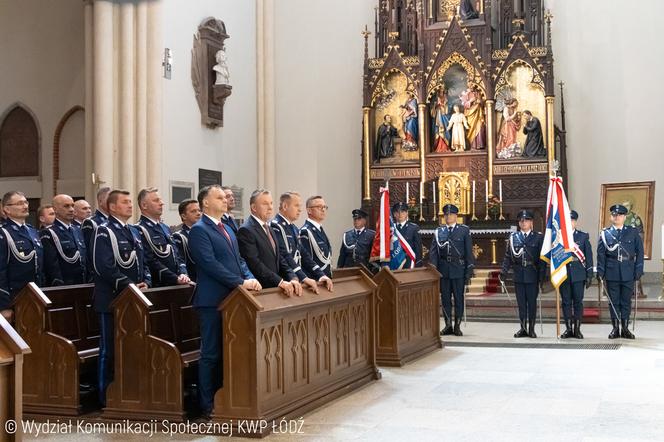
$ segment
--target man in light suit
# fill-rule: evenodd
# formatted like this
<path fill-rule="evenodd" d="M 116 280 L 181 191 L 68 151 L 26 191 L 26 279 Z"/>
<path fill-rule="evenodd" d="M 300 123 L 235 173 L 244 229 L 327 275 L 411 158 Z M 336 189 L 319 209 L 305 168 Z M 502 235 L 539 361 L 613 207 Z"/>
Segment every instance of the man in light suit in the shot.
<path fill-rule="evenodd" d="M 222 331 L 221 316 L 217 309 L 220 303 L 236 288 L 240 286 L 248 290 L 261 290 L 261 285 L 248 270 L 239 253 L 239 248 L 235 235 L 231 229 L 221 222 L 221 218 L 227 210 L 226 195 L 220 186 L 214 185 L 202 188 L 198 195 L 199 205 L 203 212 L 203 216 L 191 229 L 189 236 L 190 251 L 197 266 L 197 283 L 192 304 L 198 315 L 201 334 L 201 347 L 199 365 L 199 402 L 204 420 L 209 420 L 214 403 L 214 394 L 221 386 L 223 381 L 221 369 L 222 343 Z"/>
<path fill-rule="evenodd" d="M 302 287 L 294 272 L 280 252 L 279 244 L 270 227 L 269 221 L 273 213 L 273 201 L 270 192 L 262 188 L 253 192 L 250 198 L 250 205 L 251 215 L 238 231 L 238 239 L 241 255 L 245 260 L 251 271 L 256 277 L 263 287 L 280 287 L 285 294 L 289 296 L 302 294 Z M 312 289 L 317 290 L 315 282 Z"/>

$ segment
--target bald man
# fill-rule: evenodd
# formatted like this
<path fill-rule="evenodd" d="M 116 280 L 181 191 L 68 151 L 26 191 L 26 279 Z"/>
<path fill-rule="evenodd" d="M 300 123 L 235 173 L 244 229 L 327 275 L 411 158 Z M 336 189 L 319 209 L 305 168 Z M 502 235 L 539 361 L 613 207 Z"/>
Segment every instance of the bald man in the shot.
<path fill-rule="evenodd" d="M 41 232 L 41 239 L 44 249 L 45 265 L 44 263 L 45 282 L 47 286 L 72 285 L 85 283 L 88 279 L 87 262 L 87 252 L 83 236 L 79 227 L 73 225 L 75 211 L 73 197 L 63 194 L 54 196 L 52 203 L 56 218 L 51 228 L 44 228 Z"/>
<path fill-rule="evenodd" d="M 74 209 L 75 213 L 74 215 L 74 219 L 72 223 L 73 224 L 79 227 L 82 227 L 83 222 L 92 215 L 92 209 L 90 204 L 85 200 L 81 199 L 74 202 Z"/>

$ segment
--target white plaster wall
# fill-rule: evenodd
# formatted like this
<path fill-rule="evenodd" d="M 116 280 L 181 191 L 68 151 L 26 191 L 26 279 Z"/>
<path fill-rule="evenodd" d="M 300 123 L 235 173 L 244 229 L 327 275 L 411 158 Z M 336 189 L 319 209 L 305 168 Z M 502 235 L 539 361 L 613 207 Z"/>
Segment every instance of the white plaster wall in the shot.
<path fill-rule="evenodd" d="M 84 27 L 83 4 L 82 0 L 0 0 L 0 115 L 11 105 L 18 101 L 26 105 L 36 116 L 41 138 L 41 180 L 9 179 L 0 179 L 0 194 L 12 189 L 19 189 L 25 192 L 29 198 L 43 198 L 48 201 L 52 196 L 52 153 L 54 132 L 62 116 L 75 105 L 84 105 Z"/>
<path fill-rule="evenodd" d="M 198 193 L 198 168 L 221 170 L 224 185 L 236 185 L 245 188 L 245 195 L 255 188 L 257 182 L 256 153 L 256 8 L 254 0 L 199 0 L 184 2 L 180 0 L 162 0 L 164 46 L 172 49 L 173 59 L 172 80 L 163 79 L 163 181 L 159 186 L 165 200 L 170 198 L 168 180 L 194 182 Z M 193 44 L 193 36 L 201 22 L 210 16 L 223 20 L 230 38 L 225 41 L 232 88 L 232 94 L 226 101 L 224 109 L 224 128 L 209 129 L 202 125 L 200 112 L 195 98 L 191 80 L 191 51 Z M 176 207 L 171 210 L 167 204 L 164 214 L 165 222 L 176 225 L 179 221 Z"/>
<path fill-rule="evenodd" d="M 664 220 L 664 154 L 661 131 L 664 127 L 664 116 L 661 110 L 664 94 L 661 80 L 664 76 L 660 31 L 661 27 L 660 17 L 664 14 L 664 2 L 657 0 L 640 0 L 636 8 L 618 0 L 593 1 L 589 0 L 562 1 L 555 0 L 549 2 L 553 15 L 553 44 L 556 82 L 564 81 L 570 188 L 569 203 L 581 213 L 580 223 L 583 229 L 590 232 L 595 250 L 598 233 L 601 184 L 636 181 L 656 181 L 652 260 L 646 262 L 646 271 L 653 272 L 662 270 L 661 225 Z M 557 107 L 561 102 L 557 96 Z"/>
<path fill-rule="evenodd" d="M 275 4 L 276 150 L 276 169 L 277 195 L 286 190 L 297 190 L 306 198 L 311 195 L 322 194 L 330 208 L 325 227 L 332 244 L 336 263 L 343 231 L 352 226 L 351 210 L 361 205 L 362 74 L 364 43 L 361 33 L 366 23 L 373 31 L 375 0 L 350 0 L 334 3 L 322 0 L 277 0 Z M 300 224 L 307 217 L 304 212 Z M 369 52 L 373 55 L 373 43 Z"/>

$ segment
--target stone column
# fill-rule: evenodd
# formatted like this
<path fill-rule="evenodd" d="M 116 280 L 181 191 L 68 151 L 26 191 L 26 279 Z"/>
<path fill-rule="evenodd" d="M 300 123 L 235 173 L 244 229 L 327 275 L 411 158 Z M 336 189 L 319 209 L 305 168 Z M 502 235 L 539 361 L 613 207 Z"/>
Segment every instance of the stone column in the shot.
<path fill-rule="evenodd" d="M 136 137 L 134 158 L 135 164 L 134 166 L 135 182 L 136 189 L 140 189 L 148 186 L 147 169 L 147 114 L 146 110 L 147 106 L 147 76 L 146 74 L 148 61 L 146 39 L 147 41 L 147 2 L 141 1 L 136 6 L 136 66 L 135 77 L 136 87 L 135 91 L 136 95 L 135 132 Z"/>
<path fill-rule="evenodd" d="M 94 83 L 93 114 L 93 172 L 97 175 L 98 186 L 104 185 L 113 187 L 113 183 L 114 119 L 114 54 L 113 41 L 114 37 L 113 14 L 113 4 L 108 1 L 96 0 L 93 6 L 93 45 L 94 49 L 92 78 Z"/>
<path fill-rule="evenodd" d="M 274 49 L 274 0 L 265 0 L 257 2 L 257 106 L 258 122 L 257 126 L 258 158 L 258 185 L 276 192 L 276 144 L 275 81 L 274 62 L 275 58 Z"/>
<path fill-rule="evenodd" d="M 87 0 L 84 5 L 85 60 L 85 97 L 84 101 L 85 113 L 85 172 L 84 176 L 85 190 L 85 199 L 94 205 L 96 198 L 96 191 L 95 187 L 92 183 L 91 177 L 94 170 L 93 161 L 93 141 L 94 137 L 93 120 L 94 92 L 93 86 L 94 70 L 94 44 L 93 40 L 94 36 L 93 31 L 93 5 L 92 0 Z"/>
<path fill-rule="evenodd" d="M 147 78 L 146 83 L 147 91 L 147 117 L 146 121 L 147 125 L 147 178 L 148 186 L 162 186 L 162 94 L 161 61 L 163 56 L 161 2 L 152 0 L 148 4 L 147 17 L 147 63 L 146 72 Z M 166 189 L 161 189 L 163 194 L 166 194 Z"/>
<path fill-rule="evenodd" d="M 120 124 L 119 129 L 118 175 L 119 179 L 117 184 L 120 188 L 135 192 L 135 175 L 134 171 L 135 165 L 135 127 L 136 122 L 135 115 L 136 106 L 135 99 L 135 42 L 135 5 L 131 3 L 121 3 L 120 8 L 120 21 L 119 26 L 120 30 L 119 49 L 119 93 L 118 97 L 119 107 L 118 119 Z"/>

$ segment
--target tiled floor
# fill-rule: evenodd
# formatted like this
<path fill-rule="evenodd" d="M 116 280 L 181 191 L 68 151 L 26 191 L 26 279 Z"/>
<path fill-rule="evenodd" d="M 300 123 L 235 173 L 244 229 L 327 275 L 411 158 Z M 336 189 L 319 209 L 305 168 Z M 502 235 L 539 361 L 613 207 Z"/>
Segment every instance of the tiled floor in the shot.
<path fill-rule="evenodd" d="M 456 347 L 452 345 L 402 368 L 382 368 L 382 379 L 304 416 L 301 434 L 270 435 L 267 441 L 310 440 L 444 441 L 629 441 L 664 441 L 664 322 L 643 322 L 637 325 L 637 341 L 608 341 L 609 325 L 585 325 L 582 330 L 588 339 L 563 341 L 574 343 L 623 343 L 622 349 L 614 350 Z M 544 338 L 517 340 L 511 337 L 516 328 L 514 323 L 468 323 L 463 338 L 451 337 L 448 341 L 505 343 L 555 343 L 554 326 L 545 324 Z M 92 438 L 87 435 L 71 435 L 50 437 L 55 440 L 128 440 L 127 434 Z M 214 440 L 181 434 L 176 440 Z M 158 434 L 150 439 L 168 440 L 173 438 Z M 45 439 L 28 436 L 27 440 Z"/>

